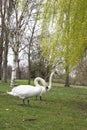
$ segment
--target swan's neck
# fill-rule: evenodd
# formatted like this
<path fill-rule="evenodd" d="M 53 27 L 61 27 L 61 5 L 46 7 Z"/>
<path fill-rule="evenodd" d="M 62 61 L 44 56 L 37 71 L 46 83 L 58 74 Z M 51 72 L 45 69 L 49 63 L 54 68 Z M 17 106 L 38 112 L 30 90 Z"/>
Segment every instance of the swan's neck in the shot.
<path fill-rule="evenodd" d="M 52 72 L 49 79 L 49 89 L 51 89 L 52 83 L 52 78 L 54 74 L 54 72 Z"/>
<path fill-rule="evenodd" d="M 41 82 L 43 86 L 47 86 L 47 84 L 44 79 L 43 79 L 39 77 L 35 78 L 34 82 L 35 86 L 40 86 L 38 82 L 40 81 Z"/>
<path fill-rule="evenodd" d="M 40 85 L 38 84 L 38 80 L 37 77 L 34 81 L 34 85 L 36 86 Z"/>

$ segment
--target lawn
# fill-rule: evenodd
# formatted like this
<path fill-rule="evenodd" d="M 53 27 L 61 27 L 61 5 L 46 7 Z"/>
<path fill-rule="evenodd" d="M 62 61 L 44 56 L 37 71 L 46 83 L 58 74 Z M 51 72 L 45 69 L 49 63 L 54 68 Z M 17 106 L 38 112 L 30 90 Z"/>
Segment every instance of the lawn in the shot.
<path fill-rule="evenodd" d="M 87 130 L 87 91 L 86 87 L 83 87 L 73 86 L 69 88 L 66 88 L 59 84 L 53 84 L 52 89 L 47 93 L 43 95 L 43 102 L 38 99 L 37 101 L 35 97 L 31 98 L 30 101 L 31 107 L 27 107 L 22 104 L 22 100 L 17 97 L 14 97 L 6 94 L 7 91 L 11 90 L 11 87 L 9 87 L 9 81 L 6 85 L 6 83 L 1 83 L 0 81 L 0 130 Z M 27 81 L 18 81 L 18 83 L 23 84 L 27 84 Z"/>

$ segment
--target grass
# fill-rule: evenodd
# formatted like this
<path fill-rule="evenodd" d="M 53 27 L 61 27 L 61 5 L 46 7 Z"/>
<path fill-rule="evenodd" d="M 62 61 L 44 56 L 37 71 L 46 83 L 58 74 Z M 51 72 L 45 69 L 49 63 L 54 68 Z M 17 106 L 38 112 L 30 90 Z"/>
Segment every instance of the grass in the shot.
<path fill-rule="evenodd" d="M 53 86 L 51 90 L 47 93 L 43 95 L 43 101 L 37 100 L 34 97 L 30 99 L 30 104 L 31 102 L 32 107 L 26 107 L 22 105 L 22 101 L 17 97 L 13 97 L 9 95 L 6 94 L 7 89 L 8 91 L 11 90 L 11 87 L 9 87 L 9 82 L 7 83 L 1 83 L 0 81 L 0 129 L 3 130 L 3 129 L 6 130 L 87 130 L 87 89 L 84 89 L 87 87 L 74 86 L 67 88 L 63 87 L 63 85 L 57 84 L 53 84 Z M 26 84 L 28 83 L 25 81 L 18 81 L 18 83 L 23 84 L 23 83 Z"/>

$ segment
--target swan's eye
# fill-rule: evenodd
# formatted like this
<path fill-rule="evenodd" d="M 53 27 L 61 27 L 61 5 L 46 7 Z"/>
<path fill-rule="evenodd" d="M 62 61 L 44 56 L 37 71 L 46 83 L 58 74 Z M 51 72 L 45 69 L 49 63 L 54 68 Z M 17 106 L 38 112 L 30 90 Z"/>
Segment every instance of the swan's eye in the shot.
<path fill-rule="evenodd" d="M 53 72 L 57 75 L 58 73 L 58 71 Z"/>

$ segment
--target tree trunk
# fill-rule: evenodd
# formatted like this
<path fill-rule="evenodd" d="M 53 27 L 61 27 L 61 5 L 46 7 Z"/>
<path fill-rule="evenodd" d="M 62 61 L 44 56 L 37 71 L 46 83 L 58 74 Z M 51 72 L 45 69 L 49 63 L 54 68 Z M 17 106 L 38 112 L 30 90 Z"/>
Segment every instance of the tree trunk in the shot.
<path fill-rule="evenodd" d="M 2 48 L 3 43 L 0 43 L 0 79 L 1 81 L 2 73 L 2 59 L 3 47 Z"/>
<path fill-rule="evenodd" d="M 6 33 L 5 31 L 6 35 L 5 44 L 3 52 L 3 71 L 2 80 L 3 82 L 7 82 L 7 61 L 8 49 L 8 42 L 9 44 L 8 37 L 8 31 L 6 29 Z"/>
<path fill-rule="evenodd" d="M 31 67 L 30 54 L 30 47 L 29 45 L 29 49 L 28 58 L 28 84 L 30 84 L 31 76 Z"/>
<path fill-rule="evenodd" d="M 2 77 L 2 58 L 3 50 L 3 46 L 4 32 L 4 17 L 2 13 L 2 1 L 0 1 L 0 10 L 1 20 L 1 24 L 0 22 L 1 26 L 1 31 L 0 35 L 1 33 L 0 40 L 0 81 Z"/>
<path fill-rule="evenodd" d="M 70 87 L 69 78 L 69 74 L 66 75 L 65 83 L 65 87 Z"/>
<path fill-rule="evenodd" d="M 13 58 L 14 56 L 13 60 L 12 71 L 11 80 L 11 82 L 10 86 L 12 87 L 16 86 L 16 80 L 15 82 L 16 78 L 16 71 L 17 67 L 18 55 L 17 53 L 13 52 Z"/>
<path fill-rule="evenodd" d="M 3 55 L 3 71 L 2 80 L 3 82 L 7 82 L 7 60 L 8 48 L 8 44 L 6 48 L 4 48 Z"/>
<path fill-rule="evenodd" d="M 31 55 L 30 51 L 32 42 L 35 29 L 36 23 L 36 21 L 35 21 L 32 31 L 31 37 L 29 42 L 29 46 L 28 59 L 28 84 L 30 84 L 31 74 L 31 63 L 30 59 Z"/>
<path fill-rule="evenodd" d="M 70 86 L 69 79 L 69 67 L 67 65 L 66 70 L 66 76 L 65 83 L 65 87 L 69 87 Z"/>
<path fill-rule="evenodd" d="M 20 62 L 19 58 L 17 64 L 18 65 L 17 70 L 17 79 L 21 79 L 21 74 L 19 62 L 20 64 Z"/>

